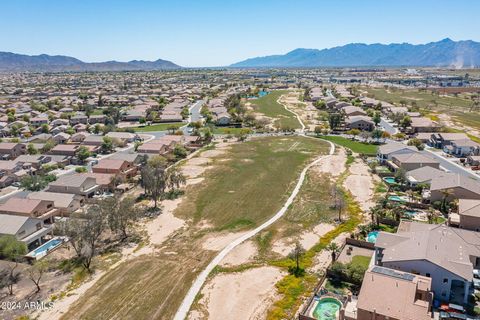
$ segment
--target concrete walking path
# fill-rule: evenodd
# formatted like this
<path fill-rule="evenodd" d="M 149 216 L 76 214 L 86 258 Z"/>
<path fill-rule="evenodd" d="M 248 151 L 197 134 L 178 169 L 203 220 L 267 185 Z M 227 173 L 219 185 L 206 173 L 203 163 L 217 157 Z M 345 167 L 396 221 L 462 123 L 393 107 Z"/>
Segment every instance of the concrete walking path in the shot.
<path fill-rule="evenodd" d="M 234 240 L 219 252 L 214 258 L 198 276 L 190 288 L 176 313 L 174 320 L 184 320 L 187 316 L 193 303 L 195 298 L 202 288 L 212 270 L 221 262 L 226 255 L 243 242 L 249 239 L 279 220 L 286 212 L 299 192 L 304 181 L 308 170 L 322 160 L 334 154 L 335 146 L 332 142 L 326 140 L 330 145 L 329 155 L 321 156 L 306 166 L 302 171 L 295 187 L 290 196 L 280 210 L 266 222 L 254 229 Z M 305 126 L 298 115 L 284 107 L 289 111 L 296 115 L 302 127 L 302 131 L 299 136 L 307 137 L 304 133 Z"/>

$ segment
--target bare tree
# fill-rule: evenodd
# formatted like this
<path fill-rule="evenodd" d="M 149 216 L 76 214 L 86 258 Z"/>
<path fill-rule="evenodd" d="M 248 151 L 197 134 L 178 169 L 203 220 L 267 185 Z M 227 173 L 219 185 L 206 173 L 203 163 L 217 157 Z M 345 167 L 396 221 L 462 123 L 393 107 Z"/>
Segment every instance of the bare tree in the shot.
<path fill-rule="evenodd" d="M 95 256 L 97 243 L 101 235 L 105 229 L 105 219 L 102 211 L 98 204 L 94 204 L 88 208 L 85 214 L 85 218 L 81 231 L 81 237 L 84 244 L 82 252 L 82 262 L 84 267 L 89 271 L 91 271 L 91 263 L 94 256 Z"/>
<path fill-rule="evenodd" d="M 48 271 L 49 266 L 49 262 L 47 259 L 43 259 L 35 262 L 31 267 L 27 269 L 28 278 L 35 284 L 37 293 L 40 292 L 41 288 L 40 286 L 40 282 L 44 274 Z"/>

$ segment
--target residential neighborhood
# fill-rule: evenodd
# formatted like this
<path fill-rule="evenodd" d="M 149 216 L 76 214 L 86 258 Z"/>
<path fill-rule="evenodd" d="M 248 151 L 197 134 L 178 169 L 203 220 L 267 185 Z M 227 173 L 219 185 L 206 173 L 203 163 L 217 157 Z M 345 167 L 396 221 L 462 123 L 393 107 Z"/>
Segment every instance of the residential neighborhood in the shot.
<path fill-rule="evenodd" d="M 0 12 L 0 296 L 0 320 L 124 320 L 480 320 L 480 74 L 479 3 L 465 0 L 405 1 L 187 1 L 3 1 Z"/>

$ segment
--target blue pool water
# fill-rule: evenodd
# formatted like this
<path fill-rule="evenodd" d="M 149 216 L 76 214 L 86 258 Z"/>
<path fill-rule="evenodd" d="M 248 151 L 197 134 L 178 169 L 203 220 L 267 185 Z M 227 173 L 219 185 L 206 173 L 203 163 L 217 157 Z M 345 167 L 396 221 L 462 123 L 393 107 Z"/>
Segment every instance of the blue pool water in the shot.
<path fill-rule="evenodd" d="M 375 243 L 378 236 L 378 231 L 371 231 L 373 232 L 369 232 L 367 236 L 367 241 L 371 243 Z"/>
<path fill-rule="evenodd" d="M 46 251 L 50 250 L 62 243 L 62 240 L 57 238 L 55 238 L 45 243 L 36 249 L 34 251 L 34 255 L 36 256 L 41 254 Z"/>
<path fill-rule="evenodd" d="M 383 180 L 388 184 L 396 184 L 396 182 L 394 177 L 384 177 Z"/>
<path fill-rule="evenodd" d="M 259 91 L 258 94 L 258 96 L 247 96 L 248 99 L 254 99 L 263 97 L 269 94 L 269 92 L 267 91 Z"/>
<path fill-rule="evenodd" d="M 341 303 L 336 299 L 328 297 L 329 298 L 324 298 L 320 299 L 318 303 L 313 312 L 314 317 L 319 320 L 333 320 L 337 319 L 337 314 L 339 311 L 341 307 Z"/>
<path fill-rule="evenodd" d="M 401 198 L 400 196 L 394 195 L 393 196 L 389 196 L 388 199 L 392 201 L 403 202 L 405 202 L 405 199 Z"/>
<path fill-rule="evenodd" d="M 406 215 L 410 217 L 415 217 L 413 216 L 417 215 L 417 212 L 412 210 L 406 210 L 405 212 L 405 216 Z"/>

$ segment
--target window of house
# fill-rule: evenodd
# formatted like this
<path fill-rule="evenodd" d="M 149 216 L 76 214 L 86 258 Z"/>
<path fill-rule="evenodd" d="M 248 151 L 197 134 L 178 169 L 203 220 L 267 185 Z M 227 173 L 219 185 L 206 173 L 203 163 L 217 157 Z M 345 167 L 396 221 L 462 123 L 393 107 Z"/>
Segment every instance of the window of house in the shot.
<path fill-rule="evenodd" d="M 448 279 L 446 278 L 444 278 L 443 281 L 443 283 L 448 283 Z"/>

